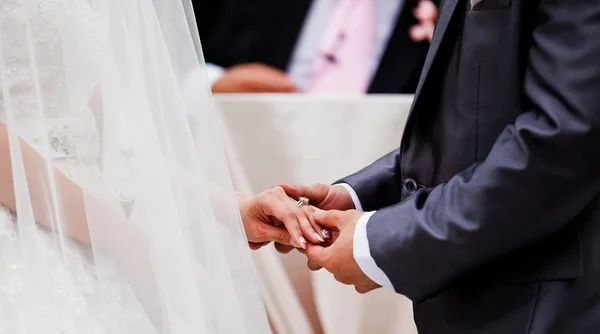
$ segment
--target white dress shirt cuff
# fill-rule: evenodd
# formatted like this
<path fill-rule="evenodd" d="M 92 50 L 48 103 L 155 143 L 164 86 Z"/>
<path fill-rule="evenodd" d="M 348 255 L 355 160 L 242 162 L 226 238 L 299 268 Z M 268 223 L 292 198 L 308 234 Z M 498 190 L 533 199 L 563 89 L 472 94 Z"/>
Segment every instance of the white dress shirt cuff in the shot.
<path fill-rule="evenodd" d="M 222 67 L 210 63 L 206 63 L 206 68 L 208 75 L 209 83 L 211 87 L 216 81 L 222 77 L 225 71 Z"/>
<path fill-rule="evenodd" d="M 363 211 L 363 209 L 360 201 L 357 194 L 353 188 L 349 185 L 345 183 L 341 183 L 337 185 L 344 187 L 349 193 L 351 197 L 353 202 L 354 202 L 355 208 L 358 211 Z"/>
<path fill-rule="evenodd" d="M 375 212 L 370 212 L 364 214 L 358 221 L 355 228 L 353 246 L 353 256 L 358 265 L 365 275 L 375 282 L 383 287 L 394 290 L 393 286 L 386 274 L 379 268 L 370 253 L 369 241 L 367 235 L 367 225 L 370 218 Z"/>

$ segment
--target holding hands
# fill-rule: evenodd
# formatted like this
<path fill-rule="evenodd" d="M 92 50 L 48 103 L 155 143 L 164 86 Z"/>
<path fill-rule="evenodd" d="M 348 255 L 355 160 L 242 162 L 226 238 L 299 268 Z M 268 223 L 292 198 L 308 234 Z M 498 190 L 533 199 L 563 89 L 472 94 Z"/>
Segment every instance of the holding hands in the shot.
<path fill-rule="evenodd" d="M 251 199 L 244 197 L 238 199 L 247 236 L 251 249 L 259 249 L 274 240 L 277 251 L 287 253 L 296 248 L 308 256 L 308 267 L 312 270 L 327 269 L 341 283 L 354 286 L 358 292 L 365 293 L 380 287 L 364 274 L 356 262 L 353 254 L 354 232 L 357 223 L 364 213 L 356 210 L 350 193 L 342 186 L 317 184 L 310 186 L 298 186 L 282 185 L 266 191 Z M 307 198 L 310 205 L 301 205 L 301 198 Z"/>
<path fill-rule="evenodd" d="M 316 222 L 325 227 L 331 230 L 335 238 L 334 242 L 329 246 L 325 247 L 321 245 L 308 245 L 306 252 L 308 259 L 308 265 L 311 270 L 316 270 L 324 268 L 334 275 L 335 279 L 341 283 L 348 285 L 354 285 L 357 292 L 362 293 L 368 292 L 380 287 L 364 274 L 356 262 L 354 256 L 354 234 L 357 223 L 364 213 L 355 210 L 341 211 L 336 210 L 330 211 L 317 210 L 313 216 Z"/>
<path fill-rule="evenodd" d="M 306 249 L 307 241 L 316 244 L 323 243 L 328 235 L 313 219 L 313 208 L 307 205 L 299 206 L 297 201 L 287 195 L 281 186 L 263 192 L 252 199 L 238 193 L 238 203 L 250 248 L 256 250 L 266 245 L 272 241 L 276 243 L 277 250 L 283 253 L 289 253 L 294 247 Z"/>

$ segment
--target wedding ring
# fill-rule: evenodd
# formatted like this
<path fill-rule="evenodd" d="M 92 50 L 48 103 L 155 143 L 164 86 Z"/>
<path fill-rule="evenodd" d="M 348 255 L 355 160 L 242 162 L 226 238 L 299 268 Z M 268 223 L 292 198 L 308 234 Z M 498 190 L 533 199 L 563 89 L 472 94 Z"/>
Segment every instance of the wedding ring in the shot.
<path fill-rule="evenodd" d="M 299 208 L 303 206 L 304 205 L 308 205 L 309 203 L 309 199 L 305 197 L 300 197 L 297 203 L 297 207 Z"/>

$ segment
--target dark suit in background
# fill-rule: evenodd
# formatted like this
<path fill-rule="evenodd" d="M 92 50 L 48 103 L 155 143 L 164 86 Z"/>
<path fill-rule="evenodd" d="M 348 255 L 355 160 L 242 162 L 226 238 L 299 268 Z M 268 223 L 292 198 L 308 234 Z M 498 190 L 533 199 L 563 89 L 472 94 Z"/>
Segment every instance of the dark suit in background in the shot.
<path fill-rule="evenodd" d="M 193 0 L 199 30 L 206 61 L 226 68 L 240 64 L 259 62 L 274 67 L 283 71 L 287 70 L 308 12 L 313 0 Z M 405 0 L 402 9 L 383 55 L 378 69 L 369 86 L 369 93 L 414 93 L 426 54 L 429 46 L 428 42 L 413 42 L 409 37 L 409 28 L 418 23 L 412 12 L 419 0 Z"/>
<path fill-rule="evenodd" d="M 396 291 L 415 301 L 415 319 L 421 334 L 441 334 L 600 333 L 600 0 L 482 0 L 471 9 L 466 0 L 444 0 L 435 34 L 400 148 L 364 170 L 341 181 L 354 187 L 365 211 L 377 210 L 366 225 L 371 255 L 393 284 Z"/>

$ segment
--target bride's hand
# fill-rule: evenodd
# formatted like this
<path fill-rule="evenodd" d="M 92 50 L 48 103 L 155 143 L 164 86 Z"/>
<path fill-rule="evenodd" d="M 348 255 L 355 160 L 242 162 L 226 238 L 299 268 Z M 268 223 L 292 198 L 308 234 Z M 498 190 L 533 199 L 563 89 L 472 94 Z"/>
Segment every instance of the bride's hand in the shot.
<path fill-rule="evenodd" d="M 289 245 L 304 249 L 307 241 L 316 244 L 324 243 L 324 238 L 317 231 L 323 230 L 312 218 L 313 209 L 309 206 L 297 207 L 297 201 L 289 197 L 281 187 L 277 187 L 264 191 L 252 199 L 238 193 L 238 202 L 244 226 L 251 249 L 257 249 L 273 241 L 285 245 Z M 277 246 L 279 252 L 288 252 L 293 248 Z"/>

